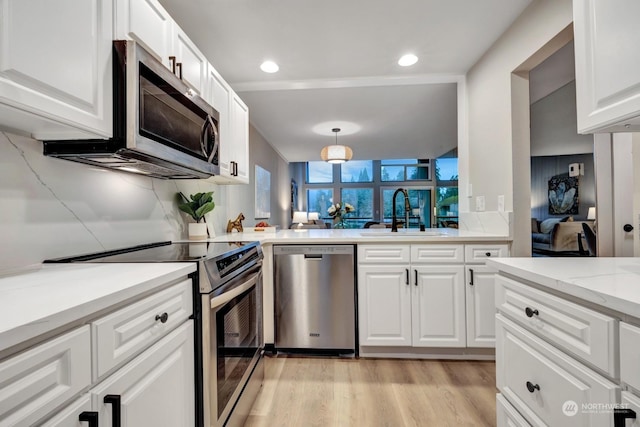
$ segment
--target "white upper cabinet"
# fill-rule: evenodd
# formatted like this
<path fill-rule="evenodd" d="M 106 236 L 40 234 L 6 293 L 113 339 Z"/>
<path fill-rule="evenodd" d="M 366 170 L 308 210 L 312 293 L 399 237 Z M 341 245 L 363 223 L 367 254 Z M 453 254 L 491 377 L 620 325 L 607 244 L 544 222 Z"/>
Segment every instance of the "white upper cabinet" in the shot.
<path fill-rule="evenodd" d="M 55 2 L 30 0 L 0 0 L 0 125 L 29 133 L 38 139 L 108 138 L 112 135 L 112 73 L 111 69 L 112 27 L 112 2 L 105 0 L 60 0 Z"/>
<path fill-rule="evenodd" d="M 215 182 L 221 184 L 249 183 L 249 165 L 248 108 L 228 84 L 220 75 L 211 64 L 208 65 L 207 94 L 205 98 L 219 113 L 220 117 L 219 122 L 220 142 L 219 161 L 220 175 L 210 178 Z"/>
<path fill-rule="evenodd" d="M 157 0 L 115 0 L 115 26 L 116 38 L 135 40 L 141 44 L 219 112 L 219 130 L 220 146 L 219 157 L 220 175 L 209 178 L 214 182 L 221 184 L 230 184 L 249 183 L 249 116 L 248 108 L 210 63 L 204 55 L 160 4 Z"/>
<path fill-rule="evenodd" d="M 205 93 L 207 67 L 207 61 L 205 57 L 157 0 L 115 0 L 115 31 L 117 39 L 131 39 L 138 42 L 200 95 Z"/>
<path fill-rule="evenodd" d="M 206 83 L 208 62 L 205 57 L 179 26 L 174 26 L 173 48 L 176 58 L 176 74 L 200 95 L 204 95 Z"/>
<path fill-rule="evenodd" d="M 137 41 L 167 67 L 171 65 L 169 57 L 172 56 L 172 42 L 173 20 L 165 9 L 161 6 L 157 0 L 116 0 L 114 4 L 115 12 L 115 38 L 122 40 L 129 39 Z"/>
<path fill-rule="evenodd" d="M 573 0 L 573 6 L 575 39 L 577 118 L 579 133 L 609 132 L 627 132 L 640 130 L 640 61 L 640 32 L 637 28 L 640 11 L 640 3 L 636 0 Z"/>

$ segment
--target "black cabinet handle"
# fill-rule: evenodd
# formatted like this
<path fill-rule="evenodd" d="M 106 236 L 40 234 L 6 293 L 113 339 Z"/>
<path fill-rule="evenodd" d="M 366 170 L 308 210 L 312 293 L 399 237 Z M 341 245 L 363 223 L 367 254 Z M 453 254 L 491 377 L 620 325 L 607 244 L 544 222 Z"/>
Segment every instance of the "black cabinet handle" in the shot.
<path fill-rule="evenodd" d="M 491 252 L 487 252 L 484 254 L 488 257 L 492 256 L 491 255 Z"/>
<path fill-rule="evenodd" d="M 469 285 L 474 286 L 474 270 L 470 268 L 469 270 L 470 274 L 470 280 Z"/>
<path fill-rule="evenodd" d="M 417 269 L 414 269 L 414 284 L 417 288 L 418 284 L 418 273 Z"/>
<path fill-rule="evenodd" d="M 181 81 L 183 78 L 182 67 L 182 63 L 178 62 L 177 64 L 176 62 L 176 68 L 178 68 L 178 76 Z"/>
<path fill-rule="evenodd" d="M 98 412 L 92 411 L 85 411 L 81 413 L 80 413 L 78 418 L 80 422 L 86 421 L 87 422 L 89 427 L 98 427 L 99 416 Z"/>
<path fill-rule="evenodd" d="M 165 312 L 160 315 L 156 315 L 155 320 L 158 321 L 158 320 L 162 323 L 164 324 L 165 323 L 168 321 L 168 317 L 169 317 L 168 313 Z"/>
<path fill-rule="evenodd" d="M 406 282 L 405 280 L 406 285 L 409 285 L 409 279 L 410 281 L 409 275 L 410 275 L 408 267 L 406 270 L 405 268 L 406 276 Z"/>
<path fill-rule="evenodd" d="M 635 411 L 627 408 L 623 409 L 614 408 L 614 427 L 625 427 L 625 419 L 636 419 L 636 415 Z"/>
<path fill-rule="evenodd" d="M 537 309 L 533 309 L 529 307 L 527 307 L 526 306 L 525 311 L 526 316 L 530 318 L 534 316 L 535 315 L 539 315 L 539 311 Z"/>
<path fill-rule="evenodd" d="M 174 75 L 175 75 L 176 71 L 176 57 L 174 56 L 169 56 L 169 60 L 171 65 L 171 70 Z"/>
<path fill-rule="evenodd" d="M 623 226 L 623 230 L 626 232 L 630 232 L 633 231 L 634 227 L 630 224 L 626 224 Z"/>
<path fill-rule="evenodd" d="M 104 398 L 104 404 L 112 404 L 112 427 L 121 427 L 121 395 L 106 395 Z"/>
<path fill-rule="evenodd" d="M 528 390 L 530 393 L 534 393 L 537 389 L 538 391 L 540 390 L 540 386 L 538 384 L 534 384 L 529 381 L 527 381 L 526 384 L 526 386 Z"/>

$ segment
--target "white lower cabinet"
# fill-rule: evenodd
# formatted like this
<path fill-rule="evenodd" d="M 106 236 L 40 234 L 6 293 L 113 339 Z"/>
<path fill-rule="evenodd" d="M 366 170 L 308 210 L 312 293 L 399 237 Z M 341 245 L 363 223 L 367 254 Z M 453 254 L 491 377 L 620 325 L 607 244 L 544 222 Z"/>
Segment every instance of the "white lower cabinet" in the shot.
<path fill-rule="evenodd" d="M 102 317 L 95 319 L 85 319 L 90 323 L 69 331 L 17 354 L 0 362 L 0 427 L 42 426 L 47 427 L 127 426 L 132 427 L 161 426 L 195 426 L 194 330 L 193 321 L 188 318 L 192 313 L 191 280 L 181 280 L 150 296 L 133 301 Z M 104 371 L 111 367 L 115 368 L 103 377 L 97 378 L 98 367 L 92 379 L 92 364 L 96 365 L 101 357 L 113 355 L 117 357 L 107 357 Z M 120 422 L 114 421 L 114 415 L 119 415 Z M 100 331 L 103 339 L 97 339 Z"/>
<path fill-rule="evenodd" d="M 395 245 L 373 244 L 358 246 L 358 272 L 360 344 L 364 346 L 399 346 L 451 348 L 471 347 L 492 348 L 495 344 L 495 312 L 494 283 L 496 271 L 484 265 L 486 257 L 508 256 L 508 244 L 417 244 Z M 466 257 L 470 263 L 465 267 Z"/>
<path fill-rule="evenodd" d="M 484 265 L 473 265 L 466 267 L 466 282 L 465 286 L 466 300 L 466 339 L 467 347 L 495 347 L 495 281 L 496 271 L 493 269 Z"/>
<path fill-rule="evenodd" d="M 613 427 L 613 416 L 605 411 L 588 411 L 583 409 L 586 405 L 595 404 L 612 405 L 616 403 L 620 391 L 620 387 L 501 315 L 497 315 L 496 382 L 500 391 L 518 411 L 524 415 L 533 425 L 548 426 L 592 426 Z"/>
<path fill-rule="evenodd" d="M 464 265 L 438 265 L 443 256 L 455 259 L 462 253 L 462 245 L 358 245 L 358 271 L 360 344 L 372 346 L 453 347 L 466 347 L 465 329 Z M 430 257 L 439 261 L 429 264 Z M 398 265 L 398 260 L 406 262 Z"/>
<path fill-rule="evenodd" d="M 125 427 L 152 426 L 191 426 L 195 424 L 194 369 L 194 334 L 192 322 L 187 322 L 174 331 L 91 390 L 92 400 L 99 413 L 100 425 L 108 426 L 113 425 L 114 414 L 120 413 L 120 426 Z"/>

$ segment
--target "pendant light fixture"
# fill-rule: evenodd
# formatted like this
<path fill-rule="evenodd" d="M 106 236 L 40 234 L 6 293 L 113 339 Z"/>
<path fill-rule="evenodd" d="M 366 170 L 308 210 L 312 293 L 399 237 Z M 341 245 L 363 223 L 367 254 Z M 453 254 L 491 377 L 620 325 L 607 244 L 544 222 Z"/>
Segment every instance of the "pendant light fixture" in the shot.
<path fill-rule="evenodd" d="M 339 128 L 333 128 L 332 130 L 335 134 L 335 145 L 329 145 L 324 147 L 321 152 L 321 159 L 329 163 L 343 163 L 350 160 L 353 155 L 353 153 L 350 147 L 342 145 L 338 145 L 337 141 L 338 137 L 338 133 L 342 130 Z"/>

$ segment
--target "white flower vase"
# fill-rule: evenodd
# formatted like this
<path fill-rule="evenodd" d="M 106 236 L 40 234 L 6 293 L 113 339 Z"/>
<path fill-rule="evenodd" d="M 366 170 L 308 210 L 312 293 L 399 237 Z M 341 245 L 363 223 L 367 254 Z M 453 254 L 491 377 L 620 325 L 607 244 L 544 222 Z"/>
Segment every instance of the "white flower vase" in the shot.
<path fill-rule="evenodd" d="M 207 239 L 207 223 L 188 223 L 188 232 L 189 240 L 203 240 Z"/>

